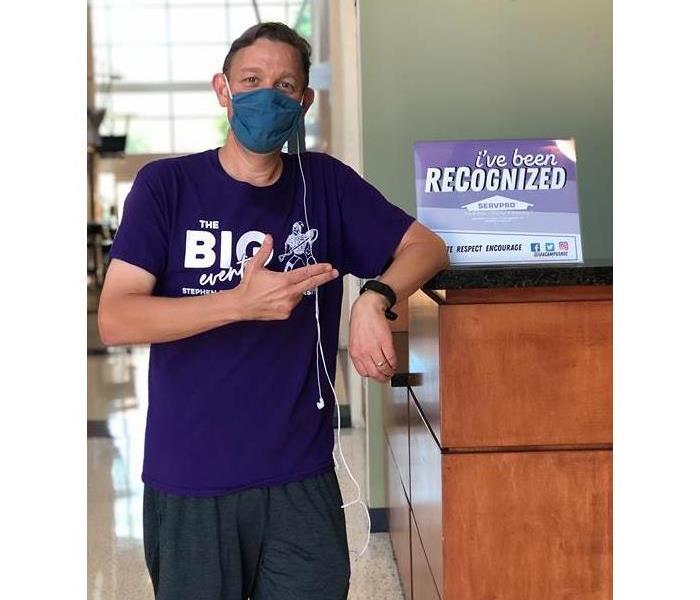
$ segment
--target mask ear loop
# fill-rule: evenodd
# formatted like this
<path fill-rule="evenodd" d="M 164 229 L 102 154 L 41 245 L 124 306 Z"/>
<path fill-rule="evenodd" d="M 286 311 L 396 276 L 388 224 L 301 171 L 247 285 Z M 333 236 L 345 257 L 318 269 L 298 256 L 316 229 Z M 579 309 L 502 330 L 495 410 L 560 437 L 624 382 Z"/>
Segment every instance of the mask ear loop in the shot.
<path fill-rule="evenodd" d="M 230 99 L 232 99 L 233 95 L 230 89 L 230 88 L 226 74 L 222 72 L 222 75 L 224 79 L 229 96 Z"/>
<path fill-rule="evenodd" d="M 328 371 L 326 361 L 321 342 L 321 333 L 319 315 L 318 288 L 314 288 L 315 304 L 315 315 L 317 330 L 316 362 L 317 376 L 317 381 L 319 392 L 319 400 L 316 405 L 319 410 L 325 406 L 325 402 L 322 396 L 318 364 L 319 352 L 321 356 L 325 374 L 332 391 L 335 401 L 337 421 L 336 436 L 336 442 L 342 462 L 357 491 L 357 497 L 350 502 L 345 503 L 340 506 L 345 509 L 354 504 L 359 504 L 363 507 L 367 521 L 367 535 L 364 545 L 360 551 L 350 550 L 350 554 L 355 554 L 355 560 L 362 556 L 367 549 L 370 541 L 371 527 L 371 518 L 366 504 L 362 499 L 360 486 L 349 467 L 342 448 L 340 433 L 341 419 L 338 399 Z M 303 184 L 303 197 L 304 215 L 308 232 L 309 228 L 306 200 L 307 187 L 301 159 L 301 152 L 297 152 L 297 156 Z M 300 149 L 299 133 L 296 129 L 297 149 Z M 333 450 L 333 458 L 336 469 L 339 467 Z M 316 261 L 311 247 L 311 257 Z M 303 98 L 299 105 L 303 105 Z"/>

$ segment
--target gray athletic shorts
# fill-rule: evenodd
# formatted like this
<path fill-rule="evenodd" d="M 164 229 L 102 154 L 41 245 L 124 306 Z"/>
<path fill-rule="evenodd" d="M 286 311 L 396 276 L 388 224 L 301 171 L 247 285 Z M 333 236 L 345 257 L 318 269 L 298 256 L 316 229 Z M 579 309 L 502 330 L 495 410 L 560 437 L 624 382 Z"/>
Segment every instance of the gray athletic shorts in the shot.
<path fill-rule="evenodd" d="M 342 499 L 335 472 L 332 468 L 320 475 L 284 485 L 251 489 L 218 497 L 187 497 L 171 495 L 145 485 L 143 503 L 144 546 L 146 563 L 157 600 L 346 600 L 349 588 L 350 566 Z"/>

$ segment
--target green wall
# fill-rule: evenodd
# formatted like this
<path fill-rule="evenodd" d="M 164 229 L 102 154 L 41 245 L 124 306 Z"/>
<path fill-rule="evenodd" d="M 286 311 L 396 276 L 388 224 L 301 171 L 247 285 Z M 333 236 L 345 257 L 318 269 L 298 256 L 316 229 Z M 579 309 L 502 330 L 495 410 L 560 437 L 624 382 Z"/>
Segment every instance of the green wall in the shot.
<path fill-rule="evenodd" d="M 612 0 L 358 0 L 363 163 L 364 177 L 378 187 L 386 197 L 412 214 L 416 215 L 412 145 L 417 140 L 575 137 L 584 259 L 609 262 L 612 251 Z M 375 507 L 385 506 L 384 459 L 381 408 L 382 386 L 370 380 L 368 394 L 369 505 Z"/>
<path fill-rule="evenodd" d="M 612 251 L 612 0 L 359 0 L 360 71 L 362 99 L 362 143 L 364 175 L 393 202 L 415 215 L 415 196 L 412 145 L 417 140 L 575 137 L 576 145 L 584 259 L 610 260 Z"/>

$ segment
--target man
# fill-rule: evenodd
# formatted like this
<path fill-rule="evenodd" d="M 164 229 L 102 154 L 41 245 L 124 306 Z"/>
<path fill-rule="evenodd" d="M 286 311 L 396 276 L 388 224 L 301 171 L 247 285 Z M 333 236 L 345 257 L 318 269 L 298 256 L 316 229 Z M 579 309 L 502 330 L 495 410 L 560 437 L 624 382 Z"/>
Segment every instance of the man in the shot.
<path fill-rule="evenodd" d="M 324 372 L 318 373 L 316 308 L 330 380 L 334 379 L 343 279 L 347 272 L 366 279 L 379 275 L 400 302 L 447 264 L 446 248 L 439 238 L 385 198 L 345 164 L 325 154 L 309 152 L 296 156 L 280 152 L 286 138 L 294 135 L 314 96 L 309 83 L 310 47 L 296 32 L 277 22 L 253 26 L 231 45 L 221 72 L 211 79 L 221 107 L 226 107 L 231 129 L 223 147 L 195 154 L 153 161 L 140 170 L 126 202 L 100 301 L 98 319 L 102 340 L 109 345 L 150 343 L 149 398 L 144 460 L 144 544 L 147 564 L 158 600 L 335 600 L 348 596 L 349 562 L 341 495 L 333 466 L 333 395 Z M 384 289 L 362 293 L 351 308 L 349 354 L 359 374 L 386 383 L 395 371 L 396 359 L 386 314 L 391 294 Z M 290 251 L 283 244 L 289 234 L 305 236 L 297 223 L 316 234 L 306 240 L 315 259 L 286 271 L 273 257 Z"/>

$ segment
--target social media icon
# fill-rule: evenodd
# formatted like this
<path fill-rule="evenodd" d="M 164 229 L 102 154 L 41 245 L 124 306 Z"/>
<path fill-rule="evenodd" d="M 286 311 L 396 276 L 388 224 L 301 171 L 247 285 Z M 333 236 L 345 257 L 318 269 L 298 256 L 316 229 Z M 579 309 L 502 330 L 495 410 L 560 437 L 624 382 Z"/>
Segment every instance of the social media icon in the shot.
<path fill-rule="evenodd" d="M 546 242 L 545 246 L 547 252 L 550 252 L 555 250 L 555 246 L 554 242 Z"/>
<path fill-rule="evenodd" d="M 538 243 L 531 243 L 531 252 L 539 252 L 540 250 L 540 244 Z"/>

